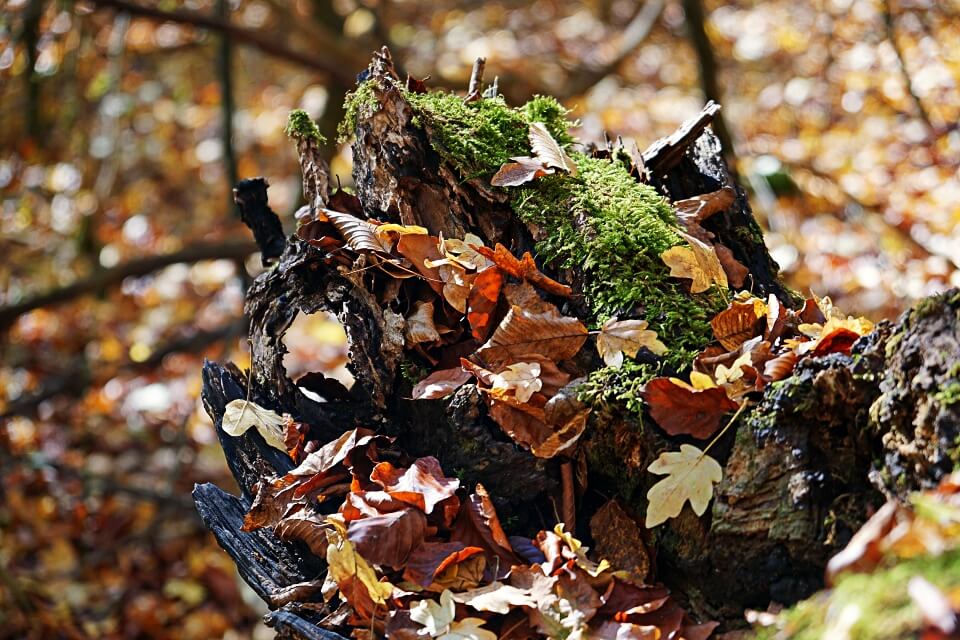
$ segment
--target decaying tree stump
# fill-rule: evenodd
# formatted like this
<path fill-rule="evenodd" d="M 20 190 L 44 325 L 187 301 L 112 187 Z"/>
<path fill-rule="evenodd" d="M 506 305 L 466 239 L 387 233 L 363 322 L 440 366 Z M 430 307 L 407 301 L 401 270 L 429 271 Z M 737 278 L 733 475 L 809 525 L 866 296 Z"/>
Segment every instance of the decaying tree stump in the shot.
<path fill-rule="evenodd" d="M 736 624 L 746 607 L 765 608 L 769 602 L 791 603 L 820 587 L 826 560 L 841 547 L 885 495 L 902 496 L 911 489 L 931 486 L 959 460 L 960 440 L 960 292 L 954 291 L 925 301 L 893 323 L 885 322 L 855 344 L 850 353 L 803 359 L 789 378 L 767 386 L 758 405 L 743 415 L 712 451 L 725 470 L 709 510 L 699 518 L 689 508 L 652 533 L 646 543 L 656 561 L 657 578 L 684 596 L 693 613 Z M 466 385 L 444 400 L 410 400 L 410 385 L 399 372 L 404 361 L 403 316 L 377 300 L 366 275 L 332 268 L 318 249 L 292 235 L 273 269 L 257 278 L 247 297 L 252 355 L 250 375 L 230 365 L 205 364 L 202 395 L 242 494 L 235 498 L 208 484 L 196 487 L 194 497 L 203 520 L 237 564 L 240 574 L 274 610 L 267 618 L 283 638 L 339 638 L 315 625 L 330 612 L 283 591 L 288 585 L 323 580 L 324 562 L 299 545 L 280 542 L 267 528 L 246 534 L 239 530 L 258 480 L 288 472 L 294 463 L 251 430 L 239 437 L 227 435 L 221 426 L 227 402 L 246 399 L 310 425 L 312 438 L 326 442 L 355 427 L 367 427 L 397 438 L 397 445 L 412 456 L 432 455 L 468 485 L 483 483 L 512 532 L 528 535 L 553 523 L 561 476 L 558 459 L 540 459 L 513 442 L 490 418 L 475 385 Z M 377 54 L 351 109 L 357 214 L 382 221 L 421 226 L 450 239 L 474 232 L 488 247 L 500 242 L 516 255 L 534 248 L 545 232 L 517 215 L 507 190 L 491 187 L 489 173 L 477 171 L 483 159 L 458 156 L 440 122 L 429 118 L 396 76 L 386 51 Z M 743 285 L 762 298 L 771 293 L 788 306 L 801 301 L 780 282 L 742 188 L 732 183 L 708 123 L 718 107 L 712 104 L 677 133 L 640 153 L 621 145 L 593 150 L 593 156 L 621 163 L 673 202 L 727 189 L 730 204 L 702 224 L 747 272 Z M 646 491 L 657 479 L 645 470 L 660 453 L 692 439 L 669 436 L 641 414 L 598 392 L 599 404 L 580 443 L 588 490 L 578 503 L 578 536 L 590 539 L 589 520 L 605 498 L 616 497 L 628 516 L 640 519 L 646 510 Z M 345 327 L 350 343 L 350 369 L 357 381 L 352 389 L 318 402 L 303 394 L 285 373 L 283 335 L 298 313 L 332 312 Z M 552 261 L 540 266 L 579 292 L 590 290 L 589 270 Z M 266 182 L 246 181 L 243 200 L 266 210 Z M 564 313 L 589 318 L 590 301 L 575 297 L 563 303 Z M 311 206 L 330 200 L 329 192 L 305 193 Z"/>

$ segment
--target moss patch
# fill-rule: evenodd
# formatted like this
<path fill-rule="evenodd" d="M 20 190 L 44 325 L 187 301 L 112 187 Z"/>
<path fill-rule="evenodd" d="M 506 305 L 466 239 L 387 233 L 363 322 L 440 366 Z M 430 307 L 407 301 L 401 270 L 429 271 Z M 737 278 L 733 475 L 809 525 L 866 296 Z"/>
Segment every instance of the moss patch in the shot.
<path fill-rule="evenodd" d="M 585 274 L 584 295 L 597 323 L 615 315 L 635 315 L 645 318 L 670 350 L 665 360 L 675 371 L 685 368 L 699 350 L 713 339 L 709 319 L 726 305 L 723 293 L 715 289 L 700 295 L 688 295 L 681 281 L 668 277 L 669 270 L 660 257 L 661 253 L 683 242 L 677 231 L 675 216 L 668 202 L 651 187 L 636 182 L 622 164 L 573 153 L 579 169 L 578 176 L 559 175 L 549 176 L 518 191 L 513 200 L 513 208 L 525 222 L 535 224 L 545 231 L 546 238 L 536 246 L 541 257 L 558 268 L 580 268 Z"/>
<path fill-rule="evenodd" d="M 317 125 L 307 112 L 301 109 L 297 109 L 290 112 L 285 130 L 288 137 L 314 141 L 318 144 L 322 144 L 326 142 L 326 138 L 321 134 Z"/>
<path fill-rule="evenodd" d="M 855 640 L 881 640 L 917 637 L 924 626 L 922 613 L 907 593 L 907 585 L 912 577 L 921 576 L 948 594 L 960 588 L 960 550 L 954 550 L 935 557 L 918 557 L 870 574 L 855 574 L 842 578 L 833 590 L 804 601 L 781 614 L 782 628 L 760 630 L 758 638 L 790 638 L 794 640 L 817 640 L 829 636 L 831 629 L 836 631 L 846 622 L 852 623 L 845 637 Z"/>
<path fill-rule="evenodd" d="M 458 95 L 442 92 L 431 92 L 426 94 L 406 93 L 405 96 L 416 112 L 416 123 L 425 127 L 430 134 L 432 147 L 446 160 L 456 167 L 464 178 L 492 175 L 512 156 L 529 154 L 528 128 L 529 122 L 542 122 L 561 144 L 568 144 L 573 140 L 566 130 L 571 123 L 566 118 L 567 110 L 553 98 L 537 96 L 520 108 L 510 108 L 501 97 L 465 102 Z"/>
<path fill-rule="evenodd" d="M 359 84 L 356 89 L 345 96 L 343 108 L 345 114 L 337 129 L 338 137 L 338 143 L 345 143 L 355 132 L 360 113 L 368 109 L 376 109 L 379 104 L 375 93 L 373 81 L 368 80 Z"/>

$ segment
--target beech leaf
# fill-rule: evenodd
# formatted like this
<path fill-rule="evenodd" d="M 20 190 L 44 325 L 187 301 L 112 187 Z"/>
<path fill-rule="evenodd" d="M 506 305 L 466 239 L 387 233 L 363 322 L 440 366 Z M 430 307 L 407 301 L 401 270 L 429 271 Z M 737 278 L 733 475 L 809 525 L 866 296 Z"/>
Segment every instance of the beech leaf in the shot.
<path fill-rule="evenodd" d="M 649 529 L 679 515 L 684 504 L 689 501 L 694 513 L 699 516 L 703 515 L 713 495 L 713 485 L 722 479 L 722 468 L 718 462 L 695 446 L 682 444 L 679 452 L 664 452 L 647 469 L 652 473 L 668 476 L 655 484 L 647 493 L 648 503 L 645 526 Z"/>
<path fill-rule="evenodd" d="M 679 233 L 688 243 L 689 247 L 677 246 L 669 249 L 661 254 L 661 258 L 667 266 L 672 267 L 669 276 L 692 279 L 691 293 L 700 293 L 709 289 L 713 283 L 725 289 L 728 285 L 727 277 L 712 246 L 684 233 Z"/>
<path fill-rule="evenodd" d="M 729 398 L 723 388 L 713 386 L 708 388 L 699 389 L 677 380 L 669 378 L 655 378 L 646 384 L 641 394 L 649 406 L 650 414 L 661 428 L 671 436 L 690 435 L 699 439 L 705 439 L 714 434 L 719 427 L 724 414 L 737 409 L 739 405 Z M 712 381 L 704 374 L 698 374 L 696 379 L 698 386 L 707 387 L 707 380 L 712 386 Z"/>
<path fill-rule="evenodd" d="M 577 168 L 576 164 L 556 141 L 542 122 L 534 122 L 529 125 L 529 138 L 532 150 L 538 159 L 548 167 L 554 167 L 562 170 L 573 176 L 577 176 Z"/>
<path fill-rule="evenodd" d="M 274 411 L 266 409 L 248 400 L 235 399 L 226 405 L 222 423 L 223 431 L 232 436 L 242 436 L 250 427 L 255 427 L 268 445 L 286 453 L 285 437 L 286 433 L 285 419 Z"/>
<path fill-rule="evenodd" d="M 412 399 L 419 400 L 428 400 L 441 398 L 450 394 L 471 379 L 472 375 L 461 367 L 437 370 L 417 383 L 412 390 Z"/>
<path fill-rule="evenodd" d="M 338 519 L 331 517 L 327 521 L 331 526 L 327 531 L 328 540 L 327 557 L 329 576 L 337 585 L 345 600 L 351 604 L 360 619 L 370 619 L 377 605 L 384 606 L 394 590 L 392 583 L 379 581 L 375 571 L 365 559 L 357 553 L 353 545 L 347 538 L 346 528 Z"/>
<path fill-rule="evenodd" d="M 526 156 L 510 158 L 514 162 L 504 163 L 491 180 L 491 185 L 501 187 L 520 186 L 542 176 L 555 173 L 554 169 L 545 167 L 543 162 L 539 159 Z"/>
<path fill-rule="evenodd" d="M 513 306 L 489 339 L 477 353 L 482 358 L 492 365 L 515 361 L 526 354 L 538 354 L 555 361 L 565 360 L 574 356 L 584 344 L 588 333 L 587 329 L 577 318 L 560 315 L 555 309 L 544 313 L 535 313 Z"/>
<path fill-rule="evenodd" d="M 614 317 L 603 324 L 597 339 L 597 348 L 606 365 L 611 367 L 618 368 L 622 366 L 624 354 L 634 358 L 641 347 L 645 347 L 656 355 L 662 355 L 667 352 L 667 347 L 657 339 L 657 333 L 647 329 L 648 323 L 642 320 L 627 320 L 619 321 Z"/>
<path fill-rule="evenodd" d="M 410 346 L 421 343 L 427 343 L 439 340 L 440 336 L 434 323 L 434 302 L 418 301 L 415 305 L 413 313 L 406 318 L 404 331 L 407 342 Z"/>

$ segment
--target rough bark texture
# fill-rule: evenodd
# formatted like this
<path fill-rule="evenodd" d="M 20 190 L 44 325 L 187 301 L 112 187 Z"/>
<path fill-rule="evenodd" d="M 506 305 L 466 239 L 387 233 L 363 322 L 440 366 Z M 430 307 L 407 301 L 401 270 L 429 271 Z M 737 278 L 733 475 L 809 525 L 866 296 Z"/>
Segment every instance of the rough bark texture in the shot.
<path fill-rule="evenodd" d="M 768 387 L 761 402 L 713 449 L 725 470 L 711 509 L 699 519 L 688 509 L 654 534 L 659 579 L 683 593 L 696 613 L 732 621 L 741 619 L 744 606 L 764 608 L 769 601 L 792 602 L 819 588 L 826 559 L 845 543 L 883 491 L 902 496 L 910 488 L 930 486 L 956 463 L 960 418 L 960 292 L 934 298 L 858 342 L 852 354 L 804 360 L 791 377 Z M 247 297 L 253 367 L 249 375 L 208 362 L 204 370 L 203 397 L 242 493 L 238 499 L 209 485 L 197 486 L 194 496 L 203 519 L 237 563 L 242 575 L 269 604 L 279 588 L 321 577 L 324 563 L 297 546 L 279 542 L 267 531 L 245 534 L 238 530 L 256 480 L 288 470 L 292 463 L 251 430 L 238 439 L 224 434 L 220 424 L 227 401 L 244 397 L 311 425 L 313 439 L 330 440 L 352 427 L 367 426 L 397 437 L 397 444 L 411 455 L 437 455 L 445 469 L 469 483 L 481 481 L 495 499 L 501 517 L 520 533 L 551 525 L 560 475 L 555 462 L 538 459 L 509 440 L 489 418 L 475 388 L 468 385 L 446 400 L 409 401 L 410 385 L 399 372 L 403 355 L 402 317 L 381 305 L 365 274 L 342 274 L 325 264 L 321 252 L 292 236 L 275 268 L 256 280 Z M 514 215 L 505 196 L 477 178 L 464 179 L 432 148 L 430 132 L 414 123 L 414 113 L 397 85 L 387 53 L 378 54 L 370 70 L 379 106 L 357 122 L 353 172 L 364 213 L 378 219 L 420 225 L 451 238 L 474 231 L 488 243 L 502 242 L 516 254 L 533 246 L 530 232 Z M 737 196 L 733 207 L 704 224 L 750 270 L 754 292 L 794 299 L 779 280 L 742 188 L 731 183 L 706 113 L 693 126 L 642 154 L 653 185 L 674 201 L 733 185 Z M 619 494 L 632 517 L 644 514 L 646 490 L 654 480 L 644 469 L 663 450 L 677 444 L 652 424 L 615 407 L 596 414 L 581 444 L 587 453 L 605 457 L 607 471 L 590 469 L 592 491 L 579 505 L 583 536 L 599 495 Z M 298 314 L 321 310 L 334 314 L 347 330 L 355 387 L 345 396 L 321 404 L 308 398 L 289 380 L 283 367 L 283 334 Z M 313 625 L 325 613 L 320 605 L 306 610 L 288 607 L 267 616 L 283 638 L 334 638 Z"/>

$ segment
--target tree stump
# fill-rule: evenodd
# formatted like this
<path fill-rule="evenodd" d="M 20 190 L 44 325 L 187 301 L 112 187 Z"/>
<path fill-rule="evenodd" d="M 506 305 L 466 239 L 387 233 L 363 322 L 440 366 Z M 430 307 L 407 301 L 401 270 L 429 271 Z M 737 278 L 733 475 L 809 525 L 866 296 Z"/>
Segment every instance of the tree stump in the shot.
<path fill-rule="evenodd" d="M 781 283 L 742 188 L 731 180 L 709 123 L 719 106 L 711 105 L 671 136 L 643 151 L 621 143 L 586 150 L 579 178 L 550 175 L 514 191 L 491 186 L 490 177 L 509 157 L 528 153 L 526 124 L 541 120 L 560 143 L 567 142 L 562 108 L 542 97 L 510 112 L 496 96 L 468 103 L 456 96 L 424 93 L 416 81 L 400 81 L 385 50 L 378 53 L 347 108 L 347 127 L 353 135 L 355 197 L 326 192 L 327 178 L 305 181 L 310 212 L 323 204 L 382 222 L 421 226 L 448 239 L 474 233 L 488 248 L 502 243 L 514 256 L 536 250 L 540 269 L 573 289 L 572 297 L 545 295 L 564 313 L 594 325 L 609 316 L 646 318 L 668 345 L 682 345 L 662 359 L 642 350 L 628 368 L 605 370 L 596 350 L 588 345 L 567 365 L 585 387 L 594 411 L 573 455 L 544 458 L 517 444 L 492 419 L 477 384 L 466 384 L 446 399 L 411 400 L 411 385 L 401 371 L 408 363 L 449 366 L 480 345 L 478 340 L 431 363 L 404 343 L 404 314 L 376 268 L 338 268 L 327 253 L 296 234 L 289 238 L 274 268 L 258 277 L 247 295 L 246 312 L 250 321 L 251 371 L 207 362 L 203 374 L 203 398 L 242 494 L 236 498 L 211 485 L 196 486 L 194 497 L 201 516 L 253 589 L 275 610 L 266 618 L 282 638 L 336 638 L 317 624 L 338 625 L 318 595 L 302 586 L 322 582 L 326 563 L 300 542 L 281 542 L 270 529 L 240 531 L 260 481 L 289 473 L 295 463 L 251 429 L 237 438 L 223 431 L 223 416 L 231 400 L 252 402 L 309 426 L 309 438 L 326 443 L 359 426 L 396 438 L 397 456 L 433 456 L 467 488 L 482 483 L 511 534 L 530 536 L 553 525 L 565 499 L 564 474 L 577 468 L 577 537 L 591 539 L 590 520 L 611 497 L 620 505 L 613 523 L 642 522 L 649 488 L 659 479 L 645 470 L 663 452 L 697 440 L 660 430 L 641 401 L 640 388 L 655 375 L 679 375 L 713 338 L 708 321 L 727 301 L 713 293 L 692 294 L 664 274 L 629 273 L 635 255 L 622 257 L 625 272 L 606 282 L 596 254 L 603 240 L 596 220 L 627 220 L 637 212 L 622 209 L 643 182 L 683 210 L 699 195 L 723 193 L 725 204 L 698 229 L 724 253 L 738 284 L 762 298 L 773 295 L 786 307 L 798 308 L 803 300 Z M 956 464 L 960 450 L 960 292 L 954 291 L 926 300 L 894 323 L 883 322 L 844 353 L 804 358 L 786 379 L 771 383 L 710 451 L 724 469 L 709 509 L 699 517 L 686 505 L 678 518 L 642 535 L 656 578 L 669 586 L 696 616 L 737 627 L 745 609 L 794 602 L 822 586 L 824 565 L 884 498 L 934 484 Z M 333 313 L 347 331 L 354 386 L 319 402 L 301 392 L 283 369 L 283 335 L 298 313 Z M 254 228 L 268 228 L 265 181 L 246 181 L 238 201 Z M 653 284 L 616 294 L 633 279 Z M 316 505 L 319 514 L 336 511 L 336 502 Z M 587 257 L 562 253 L 572 245 Z M 301 155 L 317 146 L 300 144 Z"/>

